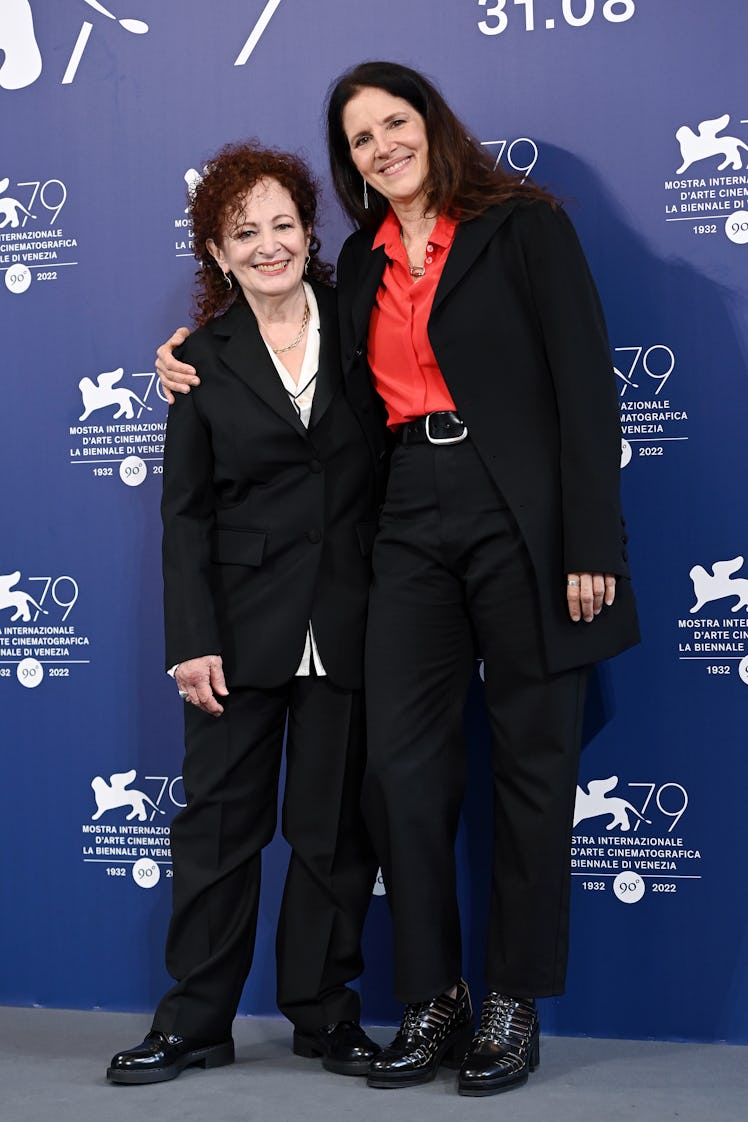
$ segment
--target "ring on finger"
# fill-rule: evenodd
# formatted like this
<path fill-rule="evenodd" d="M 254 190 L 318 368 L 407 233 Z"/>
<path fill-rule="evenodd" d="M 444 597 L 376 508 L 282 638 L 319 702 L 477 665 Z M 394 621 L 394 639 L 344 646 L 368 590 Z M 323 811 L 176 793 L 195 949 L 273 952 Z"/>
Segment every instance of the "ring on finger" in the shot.
<path fill-rule="evenodd" d="M 578 586 L 579 582 L 578 580 L 574 579 L 568 579 L 567 581 L 567 585 L 570 586 Z"/>

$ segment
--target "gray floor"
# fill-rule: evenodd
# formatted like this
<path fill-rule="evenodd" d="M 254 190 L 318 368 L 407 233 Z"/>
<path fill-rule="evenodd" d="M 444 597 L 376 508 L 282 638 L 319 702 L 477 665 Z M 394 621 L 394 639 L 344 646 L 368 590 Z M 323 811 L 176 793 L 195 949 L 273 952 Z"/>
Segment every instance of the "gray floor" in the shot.
<path fill-rule="evenodd" d="M 282 1019 L 241 1018 L 236 1024 L 237 1064 L 212 1071 L 188 1070 L 173 1082 L 151 1086 L 110 1086 L 103 1076 L 111 1053 L 140 1041 L 150 1025 L 143 1015 L 0 1008 L 0 1119 L 4 1122 L 123 1122 L 142 1117 L 160 1122 L 300 1122 L 346 1119 L 366 1122 L 461 1119 L 508 1119 L 514 1122 L 609 1122 L 634 1119 L 644 1122 L 675 1119 L 679 1122 L 745 1122 L 748 1117 L 748 1051 L 742 1047 L 559 1038 L 544 1038 L 541 1043 L 541 1065 L 526 1087 L 492 1098 L 468 1099 L 455 1095 L 454 1073 L 442 1071 L 430 1085 L 398 1091 L 368 1090 L 364 1080 L 330 1075 L 317 1062 L 294 1057 L 289 1050 L 290 1030 Z M 392 1029 L 374 1029 L 371 1035 L 384 1042 Z"/>

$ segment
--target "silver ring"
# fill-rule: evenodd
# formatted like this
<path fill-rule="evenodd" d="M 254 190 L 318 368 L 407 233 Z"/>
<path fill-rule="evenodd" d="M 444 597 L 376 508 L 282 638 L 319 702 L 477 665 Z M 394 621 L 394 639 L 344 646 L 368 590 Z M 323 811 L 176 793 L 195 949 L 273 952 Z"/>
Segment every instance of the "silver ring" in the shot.
<path fill-rule="evenodd" d="M 188 697 L 188 691 L 183 690 L 179 690 L 179 697 L 184 700 Z"/>
<path fill-rule="evenodd" d="M 570 579 L 568 580 L 567 581 L 567 585 L 570 586 L 577 586 L 579 582 L 575 579 Z"/>

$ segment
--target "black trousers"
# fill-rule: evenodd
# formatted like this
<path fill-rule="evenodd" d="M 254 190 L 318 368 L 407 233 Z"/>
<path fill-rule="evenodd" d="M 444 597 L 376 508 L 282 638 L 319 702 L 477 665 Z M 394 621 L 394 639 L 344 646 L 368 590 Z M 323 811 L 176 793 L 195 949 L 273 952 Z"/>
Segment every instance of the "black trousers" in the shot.
<path fill-rule="evenodd" d="M 261 852 L 274 836 L 284 727 L 288 723 L 282 829 L 292 849 L 277 933 L 278 1004 L 282 1012 L 302 1031 L 359 1016 L 359 995 L 346 985 L 362 971 L 360 936 L 377 869 L 360 811 L 360 788 L 365 760 L 362 694 L 339 689 L 323 677 L 297 677 L 278 690 L 234 689 L 224 703 L 225 713 L 217 719 L 185 706 L 185 741 L 184 782 L 187 804 L 172 823 L 173 909 L 166 947 L 166 967 L 178 983 L 162 998 L 154 1017 L 154 1028 L 192 1038 L 223 1039 L 228 1037 L 252 959 L 259 903 Z"/>
<path fill-rule="evenodd" d="M 465 786 L 465 759 L 462 724 L 464 701 L 478 652 L 485 661 L 485 693 L 491 730 L 494 797 L 493 874 L 486 965 L 487 987 L 517 997 L 563 993 L 567 957 L 571 834 L 586 677 L 585 668 L 552 675 L 546 672 L 533 569 L 516 523 L 469 440 L 452 446 L 398 445 L 393 456 L 388 492 L 374 553 L 374 581 L 370 601 L 366 659 L 368 762 L 364 785 L 364 810 L 382 867 L 393 918 L 395 946 L 395 992 L 402 1002 L 424 1001 L 454 984 L 462 972 L 454 845 Z"/>

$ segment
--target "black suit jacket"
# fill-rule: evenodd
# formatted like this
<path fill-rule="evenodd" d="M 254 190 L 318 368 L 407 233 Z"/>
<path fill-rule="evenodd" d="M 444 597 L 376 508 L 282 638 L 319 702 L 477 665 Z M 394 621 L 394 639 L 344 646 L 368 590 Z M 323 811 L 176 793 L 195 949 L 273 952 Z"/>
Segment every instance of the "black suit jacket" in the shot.
<path fill-rule="evenodd" d="M 435 356 L 457 408 L 484 463 L 519 523 L 535 569 L 548 665 L 553 672 L 610 656 L 638 641 L 638 626 L 630 584 L 625 531 L 619 496 L 621 434 L 617 398 L 607 335 L 599 298 L 573 227 L 563 211 L 548 204 L 513 201 L 459 225 L 434 298 L 428 330 Z M 386 260 L 383 247 L 371 252 L 372 237 L 360 230 L 346 241 L 337 266 L 344 369 L 352 401 L 365 404 L 366 344 L 369 318 Z M 575 571 L 613 572 L 619 577 L 615 604 L 589 625 L 571 623 L 566 606 L 566 573 Z"/>
<path fill-rule="evenodd" d="M 352 411 L 343 392 L 335 295 L 332 289 L 314 286 L 322 323 L 319 368 L 309 429 L 304 428 L 283 387 L 248 306 L 242 301 L 189 337 L 178 354 L 197 369 L 203 381 L 188 395 L 179 395 L 169 412 L 165 447 L 162 509 L 166 666 L 214 652 L 222 655 L 228 686 L 274 687 L 291 678 L 298 667 L 310 618 L 322 660 L 331 682 L 346 688 L 359 688 L 362 680 L 362 648 L 378 494 L 377 471 L 381 471 L 383 434 L 374 408 Z"/>

